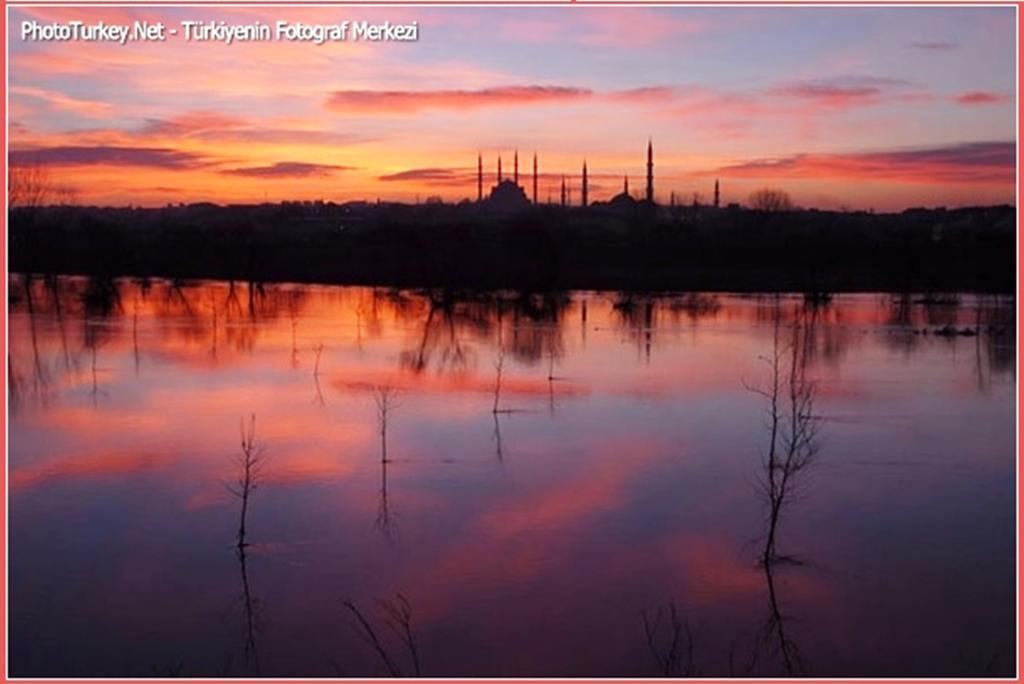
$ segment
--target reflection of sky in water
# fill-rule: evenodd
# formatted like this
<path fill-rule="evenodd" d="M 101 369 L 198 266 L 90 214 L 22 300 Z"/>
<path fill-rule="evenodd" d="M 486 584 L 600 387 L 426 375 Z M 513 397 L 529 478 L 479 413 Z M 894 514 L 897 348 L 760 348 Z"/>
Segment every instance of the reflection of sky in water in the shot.
<path fill-rule="evenodd" d="M 766 504 L 759 488 L 767 436 L 764 398 L 746 388 L 769 381 L 776 299 L 768 297 L 693 295 L 653 299 L 602 293 L 447 300 L 359 288 L 266 287 L 250 296 L 246 285 L 121 284 L 117 291 L 82 280 L 62 280 L 55 288 L 14 278 L 11 288 L 11 659 L 14 674 L 122 675 L 387 674 L 340 601 L 350 598 L 376 626 L 395 660 L 411 675 L 411 661 L 385 623 L 375 597 L 408 596 L 424 675 L 656 675 L 660 670 L 645 638 L 643 617 L 673 602 L 695 634 L 692 669 L 708 675 L 785 673 L 785 662 L 766 631 L 772 607 L 758 548 L 764 543 Z M 1013 657 L 1013 302 L 967 296 L 931 304 L 883 295 L 846 295 L 821 308 L 804 307 L 801 298 L 781 299 L 783 344 L 797 328 L 806 375 L 815 383 L 820 453 L 782 512 L 777 544 L 802 562 L 774 566 L 774 593 L 799 673 L 828 675 L 1009 673 Z M 253 495 L 246 562 L 257 656 L 246 656 L 246 607 L 234 538 L 238 505 L 222 484 L 233 479 L 241 416 L 255 414 L 267 465 L 264 484 Z M 387 383 L 401 391 L 388 428 L 387 529 L 378 524 L 382 472 L 372 387 Z M 492 412 L 498 344 L 505 349 L 498 429 Z M 937 336 L 946 327 L 980 328 L 982 335 Z M 323 344 L 318 377 L 313 374 L 317 344 Z"/>

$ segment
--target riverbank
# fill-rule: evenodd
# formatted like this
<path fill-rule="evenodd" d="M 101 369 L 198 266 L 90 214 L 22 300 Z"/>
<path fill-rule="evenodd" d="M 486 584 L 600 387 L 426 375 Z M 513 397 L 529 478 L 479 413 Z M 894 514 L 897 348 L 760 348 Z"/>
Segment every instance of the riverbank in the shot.
<path fill-rule="evenodd" d="M 542 206 L 512 215 L 491 215 L 476 205 L 401 205 L 294 203 L 224 207 L 204 204 L 151 209 L 53 207 L 15 211 L 10 216 L 10 270 L 19 272 L 379 285 L 414 287 L 489 288 L 839 292 L 850 291 L 1015 291 L 1016 215 L 1013 206 L 947 210 L 915 210 L 894 214 L 799 211 L 773 213 L 704 207 L 635 207 L 628 212 Z"/>

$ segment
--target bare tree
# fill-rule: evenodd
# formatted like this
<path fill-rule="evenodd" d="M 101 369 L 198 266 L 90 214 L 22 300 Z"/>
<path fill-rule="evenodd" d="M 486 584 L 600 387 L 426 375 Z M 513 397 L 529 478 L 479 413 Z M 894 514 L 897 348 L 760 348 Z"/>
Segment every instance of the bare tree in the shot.
<path fill-rule="evenodd" d="M 313 351 L 315 355 L 315 359 L 314 370 L 313 372 L 314 376 L 319 376 L 319 365 L 321 356 L 324 349 L 324 346 L 322 342 L 318 342 L 313 348 Z"/>
<path fill-rule="evenodd" d="M 793 325 L 793 337 L 788 350 L 783 348 L 780 338 L 780 313 L 775 314 L 772 356 L 761 358 L 770 366 L 770 380 L 765 388 L 746 386 L 752 391 L 764 397 L 767 403 L 766 413 L 769 438 L 763 459 L 764 475 L 762 485 L 769 507 L 766 543 L 762 561 L 768 562 L 776 559 L 776 534 L 780 515 L 798 482 L 798 476 L 814 461 L 818 451 L 817 437 L 818 419 L 814 414 L 816 390 L 815 384 L 807 379 L 805 373 L 808 351 L 800 339 L 809 334 L 799 320 Z M 785 368 L 787 355 L 789 368 Z"/>
<path fill-rule="evenodd" d="M 499 408 L 501 387 L 502 381 L 505 352 L 503 347 L 499 346 L 497 358 L 495 362 L 496 376 L 494 390 L 494 397 L 492 413 L 496 415 L 500 412 Z"/>
<path fill-rule="evenodd" d="M 784 190 L 769 188 L 763 188 L 751 194 L 749 199 L 751 207 L 754 209 L 767 212 L 778 212 L 791 210 L 793 206 L 790 196 Z"/>
<path fill-rule="evenodd" d="M 20 404 L 21 394 L 21 387 L 22 381 L 15 369 L 11 355 L 8 353 L 7 362 L 8 360 L 8 389 L 10 405 L 10 409 L 12 413 L 16 412 Z"/>
<path fill-rule="evenodd" d="M 259 662 L 256 638 L 259 619 L 258 612 L 259 600 L 254 597 L 250 587 L 247 566 L 247 556 L 245 546 L 239 546 L 237 550 L 242 586 L 241 602 L 244 615 L 244 629 L 243 648 L 244 662 L 251 672 L 259 672 Z"/>
<path fill-rule="evenodd" d="M 548 382 L 549 398 L 549 415 L 553 420 L 555 412 L 555 402 L 554 381 L 557 379 L 554 375 L 554 350 L 549 350 L 549 357 L 548 374 L 547 378 Z"/>
<path fill-rule="evenodd" d="M 377 599 L 377 605 L 384 613 L 384 623 L 403 644 L 409 653 L 415 676 L 421 676 L 419 653 L 412 623 L 411 603 L 399 592 L 394 600 L 384 599 Z M 350 600 L 344 600 L 343 604 L 354 617 L 356 629 L 381 660 L 391 677 L 403 677 L 403 671 L 396 657 L 392 654 L 381 635 L 362 611 Z"/>
<path fill-rule="evenodd" d="M 385 460 L 381 460 L 381 486 L 379 492 L 379 499 L 377 516 L 375 521 L 376 525 L 383 533 L 386 538 L 390 539 L 393 531 L 393 521 L 388 496 L 388 462 Z"/>
<path fill-rule="evenodd" d="M 493 437 L 496 444 L 496 454 L 499 462 L 503 462 L 503 449 L 499 416 L 497 412 L 493 413 L 494 429 Z"/>
<path fill-rule="evenodd" d="M 316 392 L 315 402 L 319 404 L 321 407 L 325 406 L 325 402 L 319 381 L 320 372 L 319 368 L 321 356 L 325 346 L 320 342 L 313 347 L 315 359 L 313 374 Z"/>
<path fill-rule="evenodd" d="M 768 617 L 764 628 L 762 641 L 763 646 L 770 649 L 774 648 L 781 660 L 784 672 L 788 675 L 792 675 L 801 662 L 800 650 L 787 629 L 788 618 L 784 615 L 780 607 L 778 593 L 776 589 L 774 570 L 776 561 L 771 558 L 762 563 L 762 570 L 764 574 L 768 591 Z M 756 653 L 752 661 L 756 663 Z"/>
<path fill-rule="evenodd" d="M 74 207 L 78 202 L 79 193 L 77 189 L 67 185 L 54 188 L 54 197 L 56 204 L 62 207 Z"/>
<path fill-rule="evenodd" d="M 262 456 L 263 448 L 256 439 L 256 422 L 255 415 L 251 414 L 248 426 L 243 418 L 241 422 L 241 454 L 236 458 L 239 472 L 237 482 L 228 486 L 228 490 L 241 500 L 241 508 L 237 544 L 239 548 L 247 547 L 246 536 L 246 523 L 249 500 L 252 494 L 261 482 L 264 461 Z"/>
<path fill-rule="evenodd" d="M 46 205 L 50 200 L 54 192 L 54 188 L 48 168 L 37 162 L 25 165 L 11 166 L 8 170 L 8 205 L 12 208 L 20 208 L 35 209 Z"/>
<path fill-rule="evenodd" d="M 695 663 L 695 648 L 700 634 L 693 629 L 685 617 L 680 617 L 675 602 L 671 601 L 666 608 L 660 607 L 652 614 L 645 609 L 642 614 L 647 645 L 663 676 L 668 677 L 691 677 L 701 675 Z M 661 636 L 663 624 L 665 636 Z"/>
<path fill-rule="evenodd" d="M 802 474 L 815 461 L 818 451 L 817 436 L 818 418 L 814 415 L 815 385 L 806 378 L 806 366 L 810 355 L 809 342 L 813 320 L 807 321 L 805 306 L 802 313 L 798 313 L 792 328 L 793 337 L 786 349 L 780 341 L 781 313 L 777 308 L 774 315 L 773 354 L 765 360 L 772 370 L 767 388 L 748 388 L 765 397 L 769 442 L 763 458 L 764 473 L 762 486 L 768 508 L 765 541 L 760 560 L 768 591 L 769 612 L 764 631 L 763 646 L 773 648 L 781 659 L 785 673 L 791 675 L 800 664 L 799 649 L 787 630 L 787 620 L 780 608 L 776 588 L 774 570 L 778 564 L 799 562 L 791 556 L 780 555 L 777 550 L 778 529 L 782 511 L 793 498 Z"/>
<path fill-rule="evenodd" d="M 377 411 L 378 425 L 381 442 L 381 459 L 382 463 L 387 463 L 387 436 L 388 422 L 390 415 L 400 404 L 398 400 L 399 390 L 393 386 L 389 385 L 379 385 L 374 388 L 374 398 Z"/>
<path fill-rule="evenodd" d="M 381 385 L 374 388 L 374 396 L 377 412 L 378 425 L 381 441 L 381 486 L 379 496 L 379 503 L 376 524 L 382 530 L 386 537 L 390 537 L 392 530 L 392 521 L 388 498 L 388 475 L 387 470 L 389 461 L 387 454 L 387 437 L 388 423 L 391 413 L 401 404 L 398 400 L 399 393 L 398 389 L 390 385 Z"/>
<path fill-rule="evenodd" d="M 378 599 L 378 604 L 386 614 L 386 623 L 391 630 L 403 643 L 410 654 L 416 676 L 421 676 L 421 672 L 418 649 L 412 624 L 412 615 L 411 604 L 403 594 L 397 593 L 395 600 Z"/>

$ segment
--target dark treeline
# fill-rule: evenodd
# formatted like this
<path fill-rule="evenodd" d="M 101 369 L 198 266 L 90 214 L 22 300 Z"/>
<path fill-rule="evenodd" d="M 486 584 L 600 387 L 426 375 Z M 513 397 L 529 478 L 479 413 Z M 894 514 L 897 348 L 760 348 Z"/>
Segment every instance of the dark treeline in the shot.
<path fill-rule="evenodd" d="M 962 291 L 1011 292 L 1015 283 L 1015 208 L 1010 206 L 954 209 L 914 209 L 895 214 L 803 210 L 768 212 L 740 208 L 658 207 L 643 203 L 625 209 L 540 206 L 512 213 L 498 213 L 484 203 L 406 205 L 353 203 L 288 203 L 241 206 L 195 204 L 153 209 L 74 207 L 17 208 L 10 213 L 10 267 L 11 271 L 116 276 L 122 275 L 414 286 L 664 290 L 791 291 L 822 293 L 845 291 Z"/>

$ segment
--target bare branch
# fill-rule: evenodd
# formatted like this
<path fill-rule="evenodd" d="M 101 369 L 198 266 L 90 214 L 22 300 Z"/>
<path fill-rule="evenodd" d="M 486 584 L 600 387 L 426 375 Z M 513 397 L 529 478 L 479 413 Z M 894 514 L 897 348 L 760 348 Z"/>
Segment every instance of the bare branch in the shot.
<path fill-rule="evenodd" d="M 357 630 L 379 656 L 392 677 L 403 677 L 402 671 L 391 656 L 371 624 L 355 604 L 350 600 L 344 600 L 343 604 L 355 618 L 357 625 Z"/>

